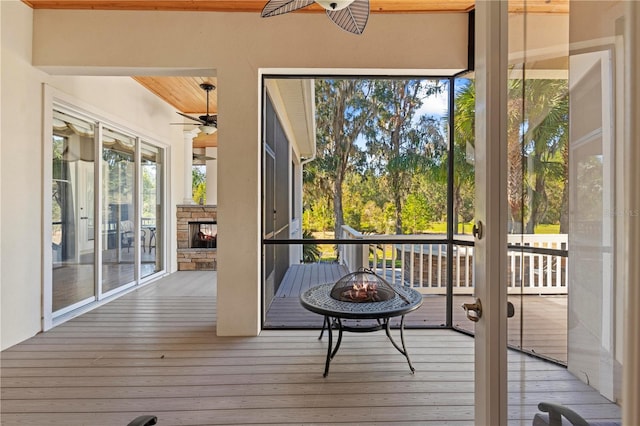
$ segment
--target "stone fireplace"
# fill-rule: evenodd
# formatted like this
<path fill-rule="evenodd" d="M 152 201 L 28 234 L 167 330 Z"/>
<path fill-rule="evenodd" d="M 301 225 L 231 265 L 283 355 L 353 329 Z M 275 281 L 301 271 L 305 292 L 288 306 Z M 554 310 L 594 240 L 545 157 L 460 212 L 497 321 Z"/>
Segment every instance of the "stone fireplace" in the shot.
<path fill-rule="evenodd" d="M 177 259 L 179 271 L 194 270 L 217 270 L 217 209 L 215 205 L 177 205 Z"/>

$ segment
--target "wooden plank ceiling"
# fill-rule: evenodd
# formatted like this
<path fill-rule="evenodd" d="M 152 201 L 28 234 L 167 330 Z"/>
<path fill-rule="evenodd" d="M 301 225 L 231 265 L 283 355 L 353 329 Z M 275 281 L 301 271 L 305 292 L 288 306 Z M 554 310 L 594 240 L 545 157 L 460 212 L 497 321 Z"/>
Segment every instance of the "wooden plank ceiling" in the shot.
<path fill-rule="evenodd" d="M 84 9 L 107 10 L 143 10 L 176 11 L 238 12 L 259 13 L 268 0 L 113 0 L 22 0 L 35 9 Z M 475 0 L 370 0 L 371 13 L 419 13 L 442 12 L 465 12 L 474 8 Z M 569 7 L 569 0 L 509 0 L 509 7 L 511 12 L 521 12 L 525 10 L 531 13 L 568 13 Z M 314 4 L 299 11 L 303 13 L 307 12 L 316 13 L 325 11 L 320 6 Z"/>
<path fill-rule="evenodd" d="M 186 77 L 164 76 L 134 76 L 133 79 L 169 104 L 178 111 L 190 115 L 197 116 L 205 114 L 207 110 L 206 99 L 206 92 L 199 85 L 202 83 L 210 83 L 217 87 L 217 79 L 214 77 Z M 217 133 L 210 135 L 200 134 L 194 141 L 194 148 L 217 147 Z M 217 90 L 213 90 L 209 96 L 209 114 L 217 114 L 218 110 L 217 101 Z M 175 123 L 189 123 L 189 120 L 176 114 L 175 119 Z M 185 126 L 185 129 L 193 129 L 195 126 Z"/>
<path fill-rule="evenodd" d="M 166 0 L 160 1 L 152 0 L 23 0 L 34 8 L 63 9 L 92 9 L 115 10 L 149 10 L 182 11 L 244 12 L 259 13 L 268 0 Z M 474 4 L 474 0 L 370 0 L 371 11 L 375 13 L 412 13 L 419 12 L 452 11 L 458 12 L 470 10 Z M 325 11 L 318 5 L 314 4 L 300 12 L 321 12 Z M 539 0 L 542 4 L 544 0 Z"/>
<path fill-rule="evenodd" d="M 33 9 L 107 10 L 144 10 L 167 11 L 237 12 L 252 13 L 259 14 L 268 0 L 84 0 L 22 0 Z M 178 111 L 191 115 L 203 115 L 206 111 L 206 94 L 198 85 L 203 82 L 217 83 L 216 78 L 198 77 L 132 77 L 139 83 L 174 107 Z M 475 0 L 370 0 L 371 13 L 428 13 L 449 12 L 466 13 L 474 8 Z M 533 13 L 568 13 L 570 0 L 509 0 L 509 6 L 511 13 L 519 13 L 525 11 Z M 217 146 L 217 133 L 210 135 L 200 135 L 194 142 L 194 147 L 202 147 Z M 210 93 L 209 113 L 217 113 L 217 91 Z M 315 4 L 299 11 L 316 13 L 325 11 L 319 6 Z M 176 122 L 187 122 L 188 120 L 176 115 Z"/>

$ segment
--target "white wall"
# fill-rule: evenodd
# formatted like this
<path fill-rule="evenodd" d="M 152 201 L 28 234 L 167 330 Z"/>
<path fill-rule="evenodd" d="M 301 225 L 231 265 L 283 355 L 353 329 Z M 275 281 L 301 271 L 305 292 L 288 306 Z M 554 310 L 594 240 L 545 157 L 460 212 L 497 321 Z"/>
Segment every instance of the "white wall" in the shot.
<path fill-rule="evenodd" d="M 3 266 L 0 277 L 1 306 L 0 321 L 2 348 L 10 346 L 40 331 L 41 265 L 41 215 L 40 202 L 42 190 L 40 171 L 42 158 L 40 146 L 41 136 L 42 82 L 46 74 L 31 67 L 31 9 L 15 1 L 1 2 L 2 14 L 2 70 L 0 83 L 2 91 L 1 166 L 0 182 L 2 186 L 0 208 L 2 213 L 0 227 L 2 234 L 0 254 Z"/>
<path fill-rule="evenodd" d="M 43 253 L 41 235 L 49 230 L 42 227 L 42 211 L 43 177 L 41 172 L 43 158 L 42 143 L 43 82 L 78 101 L 78 106 L 85 106 L 156 141 L 177 144 L 172 157 L 173 163 L 181 164 L 183 152 L 181 130 L 166 124 L 175 119 L 175 111 L 129 77 L 52 77 L 31 66 L 31 54 L 32 10 L 19 1 L 2 1 L 2 72 L 0 84 L 2 90 L 0 164 L 1 201 L 0 206 L 0 227 L 2 231 L 0 259 L 5 267 L 0 270 L 0 348 L 5 349 L 41 331 L 42 265 Z M 181 195 L 182 176 L 180 172 L 173 179 L 171 193 Z M 176 270 L 175 250 L 171 250 L 172 257 L 166 270 Z M 175 247 L 176 231 L 171 229 L 171 246 Z M 168 215 L 175 218 L 175 206 Z"/>

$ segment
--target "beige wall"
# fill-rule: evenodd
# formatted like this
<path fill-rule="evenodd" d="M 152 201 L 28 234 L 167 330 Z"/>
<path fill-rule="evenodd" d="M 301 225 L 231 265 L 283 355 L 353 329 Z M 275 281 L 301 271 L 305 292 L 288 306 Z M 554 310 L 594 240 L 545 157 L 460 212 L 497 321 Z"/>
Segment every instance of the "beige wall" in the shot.
<path fill-rule="evenodd" d="M 218 82 L 219 130 L 218 166 L 219 250 L 217 326 L 219 335 L 256 335 L 260 329 L 260 215 L 259 72 L 265 68 L 344 69 L 435 69 L 439 73 L 466 68 L 467 48 L 467 15 L 440 14 L 434 15 L 373 15 L 364 36 L 358 37 L 339 30 L 322 15 L 288 15 L 265 20 L 254 14 L 76 11 L 37 11 L 34 15 L 34 64 L 48 71 L 81 73 L 98 68 L 119 74 L 131 67 L 169 68 L 216 68 Z M 414 43 L 409 47 L 405 47 L 408 40 Z"/>
<path fill-rule="evenodd" d="M 41 331 L 43 254 L 41 236 L 47 229 L 42 224 L 42 210 L 43 178 L 42 171 L 43 153 L 42 149 L 43 83 L 53 88 L 77 105 L 161 143 L 178 145 L 172 151 L 173 169 L 181 170 L 182 154 L 182 129 L 166 124 L 175 120 L 175 111 L 128 77 L 90 77 L 51 76 L 31 66 L 32 9 L 17 1 L 2 1 L 2 71 L 0 84 L 2 95 L 2 107 L 0 161 L 1 200 L 0 205 L 0 227 L 2 231 L 0 259 L 4 266 L 0 271 L 0 348 L 5 349 Z M 182 198 L 182 174 L 178 173 L 174 178 L 169 193 Z M 175 253 L 166 269 L 175 270 Z M 175 248 L 175 229 L 171 229 L 172 244 Z M 175 207 L 169 214 L 175 218 Z"/>

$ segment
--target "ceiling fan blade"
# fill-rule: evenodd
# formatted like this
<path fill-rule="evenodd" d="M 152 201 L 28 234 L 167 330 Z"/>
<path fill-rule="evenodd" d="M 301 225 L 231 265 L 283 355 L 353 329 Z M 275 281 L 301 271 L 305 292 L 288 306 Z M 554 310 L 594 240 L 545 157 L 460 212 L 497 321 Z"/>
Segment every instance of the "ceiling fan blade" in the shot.
<path fill-rule="evenodd" d="M 184 117 L 195 121 L 202 124 L 208 124 L 201 119 L 196 117 L 195 117 L 179 112 L 176 113 Z"/>
<path fill-rule="evenodd" d="M 369 0 L 355 0 L 352 4 L 343 9 L 334 11 L 330 10 L 326 11 L 328 17 L 338 26 L 348 32 L 359 35 L 363 33 L 368 20 L 370 9 Z"/>
<path fill-rule="evenodd" d="M 204 161 L 213 160 L 217 159 L 215 157 L 211 157 L 203 154 L 199 154 L 193 153 L 193 159 L 203 160 Z"/>
<path fill-rule="evenodd" d="M 297 10 L 305 7 L 315 2 L 312 0 L 270 0 L 264 7 L 261 13 L 261 17 L 270 17 L 279 15 Z"/>

